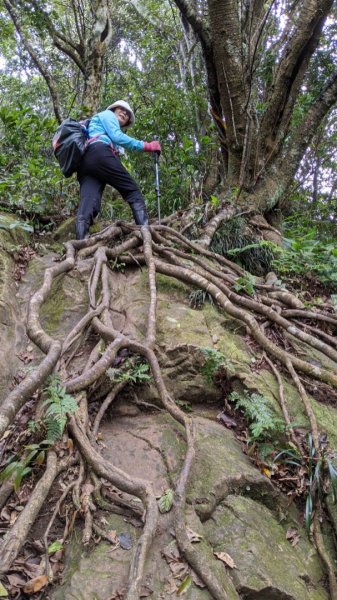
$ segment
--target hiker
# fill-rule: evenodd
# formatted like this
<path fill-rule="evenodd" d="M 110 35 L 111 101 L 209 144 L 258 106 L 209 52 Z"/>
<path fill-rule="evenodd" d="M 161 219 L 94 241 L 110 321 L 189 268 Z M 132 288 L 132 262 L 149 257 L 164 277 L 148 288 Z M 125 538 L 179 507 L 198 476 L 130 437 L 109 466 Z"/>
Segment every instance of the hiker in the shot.
<path fill-rule="evenodd" d="M 77 172 L 78 180 L 80 184 L 80 203 L 77 215 L 76 226 L 76 238 L 81 240 L 86 238 L 94 219 L 100 212 L 102 196 L 106 183 L 115 188 L 130 205 L 136 225 L 148 225 L 148 216 L 144 199 L 137 184 L 122 164 L 119 155 L 121 147 L 130 150 L 150 152 L 161 152 L 159 141 L 143 142 L 127 135 L 121 130 L 131 127 L 135 122 L 135 116 L 130 106 L 127 102 L 120 100 L 108 106 L 106 110 L 96 114 L 91 118 L 88 129 L 89 135 L 88 145 Z"/>

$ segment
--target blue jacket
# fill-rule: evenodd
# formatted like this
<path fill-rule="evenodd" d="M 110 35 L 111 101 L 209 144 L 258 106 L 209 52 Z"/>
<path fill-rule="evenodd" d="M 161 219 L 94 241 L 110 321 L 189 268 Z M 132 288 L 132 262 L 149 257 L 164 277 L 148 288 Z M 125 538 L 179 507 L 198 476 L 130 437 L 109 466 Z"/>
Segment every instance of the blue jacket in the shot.
<path fill-rule="evenodd" d="M 144 142 L 131 137 L 122 132 L 118 119 L 112 110 L 105 110 L 96 114 L 91 118 L 88 130 L 90 139 L 95 136 L 99 136 L 96 140 L 111 145 L 118 151 L 120 146 L 129 150 L 143 151 L 144 147 Z"/>

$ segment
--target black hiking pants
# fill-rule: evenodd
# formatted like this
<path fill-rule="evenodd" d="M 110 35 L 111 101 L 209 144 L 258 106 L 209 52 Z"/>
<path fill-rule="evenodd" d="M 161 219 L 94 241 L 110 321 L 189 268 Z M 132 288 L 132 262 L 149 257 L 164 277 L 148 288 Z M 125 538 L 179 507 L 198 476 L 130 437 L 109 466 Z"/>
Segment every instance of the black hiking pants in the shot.
<path fill-rule="evenodd" d="M 77 221 L 81 220 L 85 222 L 88 227 L 92 225 L 94 218 L 100 213 L 102 195 L 106 184 L 108 184 L 115 188 L 130 205 L 134 215 L 140 211 L 146 212 L 145 201 L 136 183 L 129 173 L 122 164 L 118 155 L 111 146 L 101 142 L 96 142 L 89 145 L 81 161 L 77 176 L 80 184 L 80 203 L 77 215 Z"/>

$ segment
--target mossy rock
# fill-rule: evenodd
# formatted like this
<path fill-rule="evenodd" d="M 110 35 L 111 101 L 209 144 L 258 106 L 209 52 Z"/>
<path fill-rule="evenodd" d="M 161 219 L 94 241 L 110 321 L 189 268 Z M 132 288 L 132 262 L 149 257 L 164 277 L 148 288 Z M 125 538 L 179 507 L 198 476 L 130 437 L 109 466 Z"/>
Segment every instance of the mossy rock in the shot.
<path fill-rule="evenodd" d="M 25 244 L 29 244 L 31 237 L 31 232 L 27 231 L 26 227 L 27 227 L 26 223 L 10 213 L 0 212 L 0 248 L 10 253 L 12 253 L 17 247 Z"/>
<path fill-rule="evenodd" d="M 268 508 L 247 497 L 231 495 L 220 505 L 219 505 L 209 521 L 204 524 L 204 528 L 215 551 L 228 553 L 234 561 L 235 567 L 230 571 L 237 590 L 242 597 L 252 600 L 328 600 L 329 596 L 324 586 L 324 575 L 321 564 L 313 547 L 308 540 L 305 531 L 297 524 L 297 529 L 300 536 L 299 543 L 294 546 L 286 539 L 287 527 L 276 521 Z"/>
<path fill-rule="evenodd" d="M 60 224 L 53 233 L 53 239 L 57 242 L 65 242 L 75 238 L 76 235 L 75 230 L 75 217 L 70 217 Z"/>

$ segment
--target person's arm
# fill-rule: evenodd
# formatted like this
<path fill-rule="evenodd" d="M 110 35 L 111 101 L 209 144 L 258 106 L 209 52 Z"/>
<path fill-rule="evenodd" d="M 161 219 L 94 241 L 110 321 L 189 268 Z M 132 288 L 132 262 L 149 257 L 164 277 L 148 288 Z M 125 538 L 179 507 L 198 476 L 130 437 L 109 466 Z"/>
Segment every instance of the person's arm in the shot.
<path fill-rule="evenodd" d="M 111 110 L 106 110 L 101 112 L 98 116 L 104 129 L 106 133 L 113 143 L 129 150 L 144 151 L 144 142 L 131 137 L 127 135 L 121 130 L 119 122 L 117 118 Z"/>

